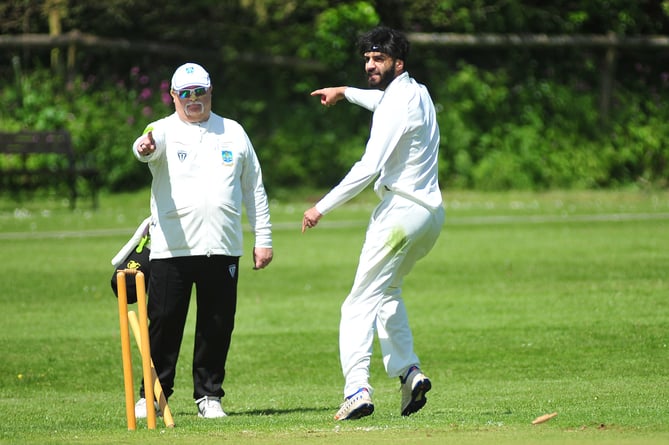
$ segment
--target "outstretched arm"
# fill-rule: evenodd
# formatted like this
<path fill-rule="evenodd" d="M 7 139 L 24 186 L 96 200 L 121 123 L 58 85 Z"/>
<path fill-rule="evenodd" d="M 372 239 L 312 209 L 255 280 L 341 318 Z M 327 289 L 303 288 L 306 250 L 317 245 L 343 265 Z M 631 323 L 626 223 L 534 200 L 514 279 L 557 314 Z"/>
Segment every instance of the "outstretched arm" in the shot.
<path fill-rule="evenodd" d="M 335 105 L 339 101 L 345 98 L 345 94 L 344 93 L 347 88 L 346 86 L 341 86 L 339 87 L 329 87 L 315 90 L 309 94 L 312 96 L 321 96 L 321 104 L 327 107 Z"/>

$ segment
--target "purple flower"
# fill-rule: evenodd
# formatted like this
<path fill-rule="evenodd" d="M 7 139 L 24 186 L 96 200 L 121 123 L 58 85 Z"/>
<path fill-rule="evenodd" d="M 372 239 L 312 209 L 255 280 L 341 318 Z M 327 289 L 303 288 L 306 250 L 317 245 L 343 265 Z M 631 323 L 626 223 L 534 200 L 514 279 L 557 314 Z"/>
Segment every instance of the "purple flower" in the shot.
<path fill-rule="evenodd" d="M 142 114 L 146 117 L 150 117 L 153 113 L 152 108 L 149 106 L 144 106 L 142 110 Z"/>
<path fill-rule="evenodd" d="M 164 104 L 168 106 L 172 103 L 172 98 L 170 94 L 166 92 L 163 92 L 161 95 L 161 99 Z"/>
<path fill-rule="evenodd" d="M 129 116 L 126 121 L 128 125 L 134 125 L 135 121 L 135 120 L 134 116 Z"/>
<path fill-rule="evenodd" d="M 143 85 L 144 85 L 148 84 L 149 80 L 149 76 L 145 75 L 142 75 L 139 79 L 140 84 Z"/>
<path fill-rule="evenodd" d="M 131 75 L 131 76 L 135 77 L 136 76 L 140 73 L 140 68 L 136 66 L 134 67 L 132 67 L 130 71 Z"/>
<path fill-rule="evenodd" d="M 163 91 L 169 91 L 171 86 L 169 81 L 167 80 L 162 80 L 160 86 L 160 90 Z"/>
<path fill-rule="evenodd" d="M 147 100 L 151 97 L 152 93 L 150 89 L 148 88 L 143 88 L 140 93 L 140 100 L 146 101 Z"/>

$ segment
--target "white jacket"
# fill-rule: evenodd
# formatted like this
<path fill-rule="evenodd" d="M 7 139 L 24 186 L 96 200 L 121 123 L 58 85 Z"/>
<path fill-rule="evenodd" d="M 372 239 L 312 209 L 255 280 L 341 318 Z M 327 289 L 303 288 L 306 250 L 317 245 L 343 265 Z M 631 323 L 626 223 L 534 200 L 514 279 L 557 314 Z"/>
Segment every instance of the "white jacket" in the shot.
<path fill-rule="evenodd" d="M 249 138 L 240 124 L 212 113 L 208 121 L 199 123 L 184 122 L 175 113 L 148 125 L 145 133 L 151 130 L 156 143 L 156 151 L 145 157 L 137 153 L 139 137 L 133 145 L 133 151 L 138 160 L 147 163 L 153 176 L 151 191 L 151 259 L 201 255 L 218 255 L 241 256 L 243 249 L 242 224 L 242 203 L 255 236 L 255 247 L 272 247 L 271 227 L 268 202 L 262 179 L 261 167 Z"/>

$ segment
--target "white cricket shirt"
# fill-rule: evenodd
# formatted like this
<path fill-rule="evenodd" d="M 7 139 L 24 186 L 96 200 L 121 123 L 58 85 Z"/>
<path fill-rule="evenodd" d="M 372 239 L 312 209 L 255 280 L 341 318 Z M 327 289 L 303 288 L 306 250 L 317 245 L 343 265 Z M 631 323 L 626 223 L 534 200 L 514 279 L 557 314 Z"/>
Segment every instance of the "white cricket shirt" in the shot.
<path fill-rule="evenodd" d="M 372 129 L 363 156 L 351 169 L 338 185 L 316 204 L 316 208 L 321 214 L 325 214 L 357 195 L 379 175 L 373 189 L 381 197 L 389 191 L 410 199 L 433 211 L 442 206 L 442 198 L 438 183 L 438 154 L 440 138 L 434 106 L 426 87 L 418 83 L 405 72 L 394 79 L 385 90 L 367 90 L 349 87 L 345 91 L 345 96 L 348 101 L 373 111 Z"/>

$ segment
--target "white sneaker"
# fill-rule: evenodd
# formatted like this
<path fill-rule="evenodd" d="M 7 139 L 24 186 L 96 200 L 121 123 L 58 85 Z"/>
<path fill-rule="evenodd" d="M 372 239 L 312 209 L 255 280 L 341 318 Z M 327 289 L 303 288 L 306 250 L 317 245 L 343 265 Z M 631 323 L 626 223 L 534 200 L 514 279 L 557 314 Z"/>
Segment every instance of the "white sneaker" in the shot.
<path fill-rule="evenodd" d="M 228 416 L 223 410 L 220 402 L 220 398 L 207 396 L 205 396 L 195 401 L 198 407 L 198 416 L 204 418 L 219 418 Z"/>
<path fill-rule="evenodd" d="M 335 420 L 352 420 L 361 418 L 372 414 L 374 410 L 374 406 L 371 397 L 367 388 L 360 388 L 357 392 L 350 396 L 346 397 L 339 410 L 334 417 Z"/>
<path fill-rule="evenodd" d="M 420 410 L 426 403 L 426 399 L 425 395 L 431 388 L 431 382 L 421 371 L 417 366 L 412 366 L 408 371 L 404 378 L 400 377 L 402 397 L 401 408 L 401 412 L 402 416 L 407 416 Z"/>
<path fill-rule="evenodd" d="M 135 405 L 135 418 L 142 419 L 147 417 L 147 413 L 146 400 L 145 398 L 140 398 Z M 162 412 L 160 410 L 158 403 L 154 401 L 156 416 L 158 417 L 162 416 Z"/>

